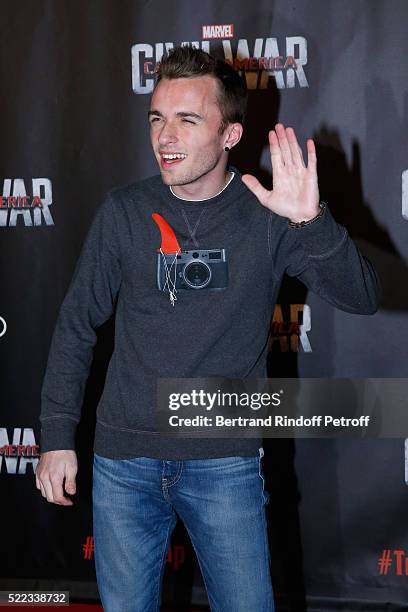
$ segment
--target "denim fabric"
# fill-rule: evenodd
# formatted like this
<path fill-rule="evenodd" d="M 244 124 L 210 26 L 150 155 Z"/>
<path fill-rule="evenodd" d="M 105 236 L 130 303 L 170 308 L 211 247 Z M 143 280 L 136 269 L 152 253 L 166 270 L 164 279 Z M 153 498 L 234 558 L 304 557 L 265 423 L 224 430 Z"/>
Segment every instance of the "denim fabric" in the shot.
<path fill-rule="evenodd" d="M 265 507 L 269 500 L 263 477 L 262 459 L 264 452 L 261 446 L 258 456 L 183 460 L 165 460 L 143 457 L 119 460 L 106 458 L 94 453 L 93 480 L 93 513 L 96 569 L 99 591 L 105 612 L 158 612 L 160 608 L 162 582 L 167 552 L 178 515 L 188 531 L 200 566 L 212 612 L 274 612 L 273 594 L 269 568 L 270 562 Z"/>

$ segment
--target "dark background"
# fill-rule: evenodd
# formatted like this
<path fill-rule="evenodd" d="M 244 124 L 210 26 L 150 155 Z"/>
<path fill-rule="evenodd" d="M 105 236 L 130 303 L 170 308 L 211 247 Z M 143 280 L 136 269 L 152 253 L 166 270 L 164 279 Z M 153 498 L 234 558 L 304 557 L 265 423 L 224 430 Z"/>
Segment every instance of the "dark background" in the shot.
<path fill-rule="evenodd" d="M 278 120 L 294 128 L 305 153 L 306 138 L 313 137 L 317 148 L 320 191 L 338 221 L 345 225 L 363 253 L 375 263 L 385 291 L 381 309 L 375 316 L 351 315 L 333 308 L 292 279 L 285 279 L 274 321 L 302 323 L 301 336 L 272 334 L 268 375 L 290 377 L 407 377 L 408 327 L 407 253 L 408 201 L 403 216 L 402 173 L 408 166 L 407 141 L 408 4 L 403 0 L 324 0 L 201 1 L 27 0 L 19 3 L 3 0 L 0 4 L 0 195 L 39 195 L 49 203 L 48 215 L 28 209 L 14 218 L 7 209 L 0 209 L 0 315 L 8 326 L 0 338 L 1 406 L 0 443 L 39 443 L 40 389 L 54 325 L 85 236 L 97 208 L 109 189 L 158 172 L 150 146 L 147 119 L 151 81 L 138 74 L 144 60 L 159 60 L 164 46 L 193 42 L 221 57 L 277 55 L 294 57 L 299 66 L 272 73 L 246 73 L 250 93 L 247 129 L 230 161 L 243 172 L 255 173 L 266 186 L 272 185 L 267 133 Z M 408 551 L 404 440 L 270 440 L 265 440 L 265 472 L 271 499 L 268 510 L 274 588 L 281 610 L 404 610 L 408 597 L 408 574 L 399 575 L 394 550 Z M 76 502 L 72 508 L 49 505 L 36 489 L 33 473 L 37 461 L 1 457 L 0 483 L 2 495 L 2 548 L 0 588 L 67 588 L 75 598 L 97 598 L 92 550 L 83 549 L 92 534 L 90 487 L 94 416 L 112 346 L 113 319 L 98 330 L 98 341 L 78 433 L 79 472 Z M 202 578 L 182 524 L 176 527 L 165 575 L 164 600 L 178 607 L 206 601 Z M 234 24 L 233 39 L 202 41 L 202 25 Z M 379 574 L 378 559 L 383 550 L 391 550 L 391 566 L 386 575 Z"/>

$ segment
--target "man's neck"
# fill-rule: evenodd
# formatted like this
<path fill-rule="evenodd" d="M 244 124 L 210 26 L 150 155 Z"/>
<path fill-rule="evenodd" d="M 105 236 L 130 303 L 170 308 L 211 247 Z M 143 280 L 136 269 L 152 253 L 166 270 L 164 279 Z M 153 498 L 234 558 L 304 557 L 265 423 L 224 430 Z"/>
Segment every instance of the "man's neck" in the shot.
<path fill-rule="evenodd" d="M 184 185 L 177 185 L 169 187 L 174 195 L 182 199 L 193 201 L 202 201 L 216 196 L 223 190 L 232 178 L 233 174 L 225 169 L 219 180 L 215 180 L 210 182 L 207 180 L 204 182 L 200 183 L 200 180 Z"/>

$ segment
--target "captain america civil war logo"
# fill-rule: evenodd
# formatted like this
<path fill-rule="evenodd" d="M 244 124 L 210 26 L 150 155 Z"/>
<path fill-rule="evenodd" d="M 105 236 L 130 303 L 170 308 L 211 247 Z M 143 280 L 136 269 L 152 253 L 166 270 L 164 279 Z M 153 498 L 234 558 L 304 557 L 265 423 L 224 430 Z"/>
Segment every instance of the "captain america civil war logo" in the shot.
<path fill-rule="evenodd" d="M 54 221 L 50 209 L 52 202 L 52 187 L 51 180 L 47 178 L 33 178 L 28 182 L 21 178 L 5 178 L 3 181 L 3 187 L 0 196 L 0 227 L 9 227 L 24 226 L 29 227 L 54 226 Z"/>
<path fill-rule="evenodd" d="M 0 476 L 7 474 L 22 475 L 34 473 L 39 460 L 39 451 L 40 447 L 37 443 L 33 428 L 29 427 L 16 427 L 12 428 L 0 427 Z"/>
<path fill-rule="evenodd" d="M 235 41 L 230 37 L 234 30 L 233 24 L 203 26 L 201 34 L 207 36 L 206 40 L 176 43 L 183 46 L 190 45 L 222 58 L 233 66 L 245 78 L 248 89 L 267 89 L 270 83 L 270 79 L 274 79 L 278 89 L 301 87 L 309 87 L 304 68 L 307 63 L 307 41 L 303 36 L 269 37 L 252 39 L 240 38 Z M 132 88 L 135 94 L 148 94 L 153 91 L 154 83 L 154 76 L 164 53 L 176 46 L 173 42 L 154 42 L 152 43 L 135 43 L 131 49 L 132 81 Z"/>
<path fill-rule="evenodd" d="M 268 347 L 271 352 L 303 352 L 308 353 L 312 352 L 312 347 L 307 332 L 311 332 L 311 309 L 309 305 L 305 304 L 276 304 L 273 315 L 270 330 L 270 334 L 268 342 Z"/>

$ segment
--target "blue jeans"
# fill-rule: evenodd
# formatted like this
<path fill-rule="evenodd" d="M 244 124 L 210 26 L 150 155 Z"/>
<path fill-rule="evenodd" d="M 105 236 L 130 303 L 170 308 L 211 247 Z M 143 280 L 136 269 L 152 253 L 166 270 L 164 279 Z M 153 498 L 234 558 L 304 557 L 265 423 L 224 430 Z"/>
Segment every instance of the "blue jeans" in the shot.
<path fill-rule="evenodd" d="M 269 493 L 265 490 L 262 466 L 263 448 L 260 447 L 259 456 L 185 460 L 164 460 L 144 457 L 121 460 L 108 459 L 94 453 L 93 476 L 93 513 L 96 573 L 99 591 L 105 612 L 159 612 L 162 582 L 171 534 L 179 515 L 189 534 L 200 566 L 212 612 L 274 612 L 273 594 L 269 567 L 270 563 L 265 507 L 269 500 Z"/>

